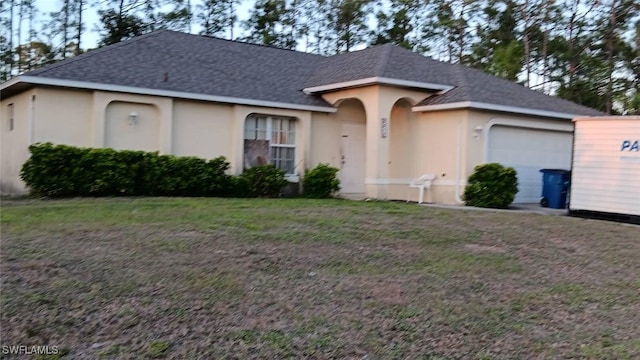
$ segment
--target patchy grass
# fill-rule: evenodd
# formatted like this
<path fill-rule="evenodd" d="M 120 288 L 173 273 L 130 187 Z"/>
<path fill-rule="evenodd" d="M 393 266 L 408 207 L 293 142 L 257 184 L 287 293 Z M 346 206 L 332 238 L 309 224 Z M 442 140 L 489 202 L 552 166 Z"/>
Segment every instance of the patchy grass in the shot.
<path fill-rule="evenodd" d="M 372 358 L 483 359 L 544 358 L 629 359 L 640 358 L 640 227 L 563 217 L 501 212 L 459 211 L 421 207 L 402 203 L 291 199 L 211 199 L 123 198 L 42 201 L 25 199 L 3 201 L 1 255 L 1 345 L 55 345 L 64 350 L 63 357 L 76 358 Z"/>

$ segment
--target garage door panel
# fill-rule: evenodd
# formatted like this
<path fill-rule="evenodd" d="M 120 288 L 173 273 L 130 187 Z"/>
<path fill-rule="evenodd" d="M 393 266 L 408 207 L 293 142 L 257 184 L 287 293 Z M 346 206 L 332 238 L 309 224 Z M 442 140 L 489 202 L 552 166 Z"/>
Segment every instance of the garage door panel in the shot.
<path fill-rule="evenodd" d="M 518 182 L 518 187 L 519 191 L 516 197 L 516 202 L 521 203 L 536 203 L 540 200 L 541 192 L 541 177 L 542 175 L 539 171 L 541 167 L 535 166 L 518 166 L 508 165 L 514 167 L 517 172 Z"/>
<path fill-rule="evenodd" d="M 540 200 L 542 188 L 542 175 L 539 170 L 545 168 L 570 169 L 571 163 L 572 133 L 556 131 L 504 126 L 493 126 L 490 131 L 488 161 L 500 163 L 514 168 L 518 174 L 519 191 L 514 202 L 519 203 L 534 203 Z"/>

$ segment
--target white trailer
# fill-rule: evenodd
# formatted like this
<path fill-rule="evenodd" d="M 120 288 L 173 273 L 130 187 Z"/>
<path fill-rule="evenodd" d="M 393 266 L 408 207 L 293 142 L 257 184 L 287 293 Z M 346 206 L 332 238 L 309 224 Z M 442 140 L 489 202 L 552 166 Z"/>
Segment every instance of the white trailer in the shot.
<path fill-rule="evenodd" d="M 589 217 L 605 218 L 636 223 L 640 223 L 640 116 L 604 116 L 602 117 L 581 117 L 574 119 L 574 139 L 569 210 L 570 215 Z"/>

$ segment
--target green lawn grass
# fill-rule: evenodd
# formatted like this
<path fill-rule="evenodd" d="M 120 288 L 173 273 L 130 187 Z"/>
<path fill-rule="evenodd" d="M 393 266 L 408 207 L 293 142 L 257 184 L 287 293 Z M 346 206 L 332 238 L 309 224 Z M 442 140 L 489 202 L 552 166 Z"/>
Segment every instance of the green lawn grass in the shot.
<path fill-rule="evenodd" d="M 437 209 L 396 202 L 289 199 L 117 198 L 113 199 L 3 200 L 1 211 L 1 345 L 57 345 L 62 352 L 48 357 L 91 358 L 358 358 L 379 359 L 395 358 L 460 359 L 553 358 L 630 359 L 640 358 L 640 227 L 558 216 L 502 212 Z"/>

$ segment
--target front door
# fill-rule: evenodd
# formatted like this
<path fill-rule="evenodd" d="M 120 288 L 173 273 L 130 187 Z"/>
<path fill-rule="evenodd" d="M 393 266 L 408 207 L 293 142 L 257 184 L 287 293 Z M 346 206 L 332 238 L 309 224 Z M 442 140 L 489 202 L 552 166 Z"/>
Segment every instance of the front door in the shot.
<path fill-rule="evenodd" d="M 341 184 L 341 193 L 346 194 L 365 194 L 365 163 L 366 159 L 365 154 L 366 124 L 364 123 L 343 122 L 342 126 L 341 141 L 341 168 L 339 173 L 339 177 Z"/>

